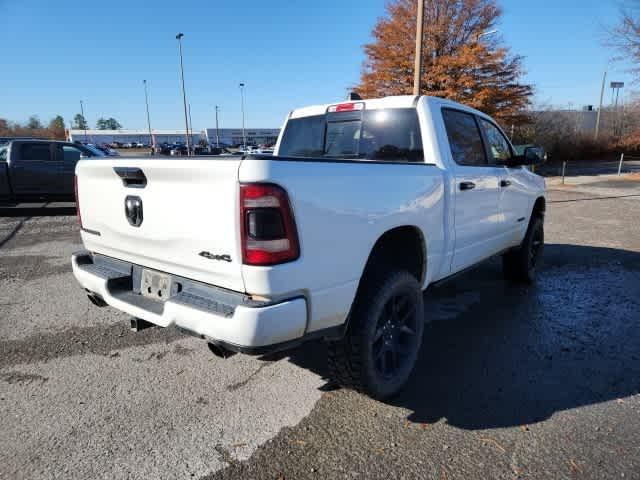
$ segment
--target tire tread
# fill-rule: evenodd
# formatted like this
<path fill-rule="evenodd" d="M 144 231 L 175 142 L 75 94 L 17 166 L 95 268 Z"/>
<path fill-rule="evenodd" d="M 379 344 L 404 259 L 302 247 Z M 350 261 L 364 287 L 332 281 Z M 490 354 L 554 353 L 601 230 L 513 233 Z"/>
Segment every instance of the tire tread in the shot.
<path fill-rule="evenodd" d="M 328 342 L 328 367 L 330 378 L 341 386 L 365 394 L 372 394 L 367 385 L 362 362 L 363 346 L 361 323 L 366 315 L 370 302 L 374 301 L 379 294 L 389 288 L 404 277 L 415 279 L 408 271 L 400 270 L 377 269 L 372 271 L 367 275 L 361 288 L 357 295 L 349 317 L 349 322 L 345 336 L 340 340 Z"/>

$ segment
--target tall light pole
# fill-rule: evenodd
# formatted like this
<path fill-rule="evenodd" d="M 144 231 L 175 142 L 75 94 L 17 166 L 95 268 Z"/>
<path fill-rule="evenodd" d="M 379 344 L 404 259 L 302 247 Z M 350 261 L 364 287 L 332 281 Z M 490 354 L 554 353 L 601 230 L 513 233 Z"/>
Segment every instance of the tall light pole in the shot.
<path fill-rule="evenodd" d="M 84 113 L 83 105 L 83 101 L 81 100 L 80 99 L 81 114 L 83 122 L 84 132 L 85 142 L 86 144 L 88 140 L 87 131 L 87 122 Z"/>
<path fill-rule="evenodd" d="M 243 148 L 246 153 L 247 143 L 246 145 L 245 124 L 245 97 L 244 93 L 245 83 L 240 83 L 239 85 L 241 93 L 241 99 L 242 121 L 242 126 Z"/>
<path fill-rule="evenodd" d="M 193 141 L 193 128 L 191 114 L 191 106 L 189 102 L 188 107 L 189 117 L 190 135 L 191 140 Z M 195 146 L 194 144 L 194 148 L 195 150 Z"/>
<path fill-rule="evenodd" d="M 620 90 L 624 87 L 624 82 L 611 82 L 610 85 L 612 89 L 612 101 L 613 99 L 613 92 L 616 91 L 615 99 L 615 103 L 613 106 L 613 111 L 614 115 L 613 122 L 613 136 L 617 135 L 618 123 L 619 118 L 618 111 L 618 103 Z"/>
<path fill-rule="evenodd" d="M 147 79 L 143 80 L 145 95 L 146 112 L 147 118 L 148 128 L 150 140 L 151 152 L 152 156 L 155 152 L 155 143 L 152 135 L 152 131 L 150 121 L 150 117 L 148 97 L 147 84 Z"/>
<path fill-rule="evenodd" d="M 420 95 L 421 86 L 422 62 L 423 33 L 424 23 L 424 0 L 418 0 L 417 13 L 416 47 L 415 54 L 414 76 L 413 95 Z"/>
<path fill-rule="evenodd" d="M 189 135 L 189 127 L 186 97 L 184 75 L 182 45 L 181 39 L 184 37 L 184 33 L 178 33 L 176 36 L 179 46 L 180 65 L 181 71 L 181 78 L 184 109 L 186 133 L 185 134 L 187 145 L 187 155 L 189 156 L 191 151 L 191 147 Z"/>
<path fill-rule="evenodd" d="M 215 107 L 216 131 L 216 148 L 219 148 L 219 128 L 218 117 L 219 107 L 217 104 Z"/>

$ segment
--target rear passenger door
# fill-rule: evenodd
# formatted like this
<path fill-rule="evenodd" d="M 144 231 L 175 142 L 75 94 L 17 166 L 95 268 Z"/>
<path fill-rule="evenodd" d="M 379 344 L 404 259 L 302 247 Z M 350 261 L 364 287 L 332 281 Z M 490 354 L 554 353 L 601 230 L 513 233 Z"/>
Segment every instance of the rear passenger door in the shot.
<path fill-rule="evenodd" d="M 56 154 L 59 160 L 61 166 L 59 176 L 59 180 L 61 187 L 61 194 L 70 196 L 74 194 L 74 184 L 75 168 L 77 163 L 83 155 L 87 157 L 86 152 L 72 144 L 56 144 Z"/>
<path fill-rule="evenodd" d="M 51 142 L 16 142 L 11 148 L 11 155 L 12 159 L 10 173 L 13 190 L 16 195 L 36 196 L 55 195 L 60 194 L 61 190 L 60 176 L 60 169 L 61 165 L 54 154 Z"/>
<path fill-rule="evenodd" d="M 501 218 L 499 214 L 500 182 L 500 168 L 490 165 L 487 160 L 485 145 L 477 119 L 473 114 L 460 110 L 445 108 L 442 112 L 452 157 L 452 165 L 454 182 L 453 189 L 453 196 L 455 243 L 451 269 L 452 273 L 462 270 L 498 252 L 501 248 L 500 238 L 502 231 Z"/>

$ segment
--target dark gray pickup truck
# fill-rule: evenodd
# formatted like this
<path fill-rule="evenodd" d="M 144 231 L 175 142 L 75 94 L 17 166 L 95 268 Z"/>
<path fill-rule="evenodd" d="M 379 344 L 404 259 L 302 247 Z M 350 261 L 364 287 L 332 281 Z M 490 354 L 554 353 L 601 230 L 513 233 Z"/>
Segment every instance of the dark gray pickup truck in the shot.
<path fill-rule="evenodd" d="M 72 200 L 74 196 L 74 176 L 76 163 L 82 158 L 103 157 L 103 153 L 83 145 L 58 141 L 31 139 L 12 140 L 0 148 L 0 201 L 58 200 Z"/>

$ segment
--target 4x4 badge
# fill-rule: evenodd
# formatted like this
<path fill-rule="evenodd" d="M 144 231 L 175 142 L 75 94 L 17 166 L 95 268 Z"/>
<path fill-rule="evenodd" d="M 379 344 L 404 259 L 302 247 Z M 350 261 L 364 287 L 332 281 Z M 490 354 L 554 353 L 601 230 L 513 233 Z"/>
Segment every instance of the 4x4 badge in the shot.
<path fill-rule="evenodd" d="M 231 256 L 227 254 L 220 255 L 214 254 L 211 253 L 206 251 L 202 251 L 198 255 L 211 260 L 223 261 L 228 262 L 232 262 Z"/>

